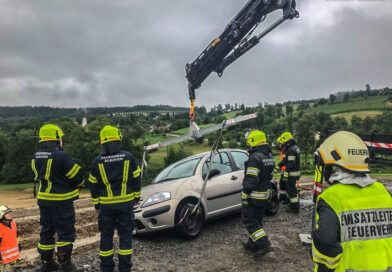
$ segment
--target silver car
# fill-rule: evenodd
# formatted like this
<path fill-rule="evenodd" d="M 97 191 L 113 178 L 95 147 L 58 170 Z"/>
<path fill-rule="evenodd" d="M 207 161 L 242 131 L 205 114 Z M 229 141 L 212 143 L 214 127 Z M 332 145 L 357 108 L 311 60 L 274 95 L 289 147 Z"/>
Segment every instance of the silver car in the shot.
<path fill-rule="evenodd" d="M 175 227 L 183 237 L 191 239 L 196 237 L 201 231 L 205 221 L 221 216 L 240 211 L 241 207 L 241 194 L 245 163 L 248 159 L 248 153 L 239 149 L 222 149 L 215 155 L 204 195 L 201 202 L 201 208 L 196 213 L 191 213 L 192 208 L 198 201 L 203 183 L 203 178 L 206 174 L 210 157 L 210 152 L 203 153 L 188 157 L 170 165 L 158 174 L 151 185 L 142 188 L 140 205 L 134 207 L 135 219 L 135 233 L 146 233 Z M 270 204 L 265 214 L 273 215 L 279 210 L 276 182 L 273 182 Z"/>

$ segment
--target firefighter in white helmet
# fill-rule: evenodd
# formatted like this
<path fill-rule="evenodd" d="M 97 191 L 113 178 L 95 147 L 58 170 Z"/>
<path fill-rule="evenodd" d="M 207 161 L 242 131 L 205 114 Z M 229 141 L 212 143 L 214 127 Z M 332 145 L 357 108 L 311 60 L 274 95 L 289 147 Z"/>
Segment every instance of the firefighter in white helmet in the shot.
<path fill-rule="evenodd" d="M 327 138 L 316 151 L 316 155 L 320 156 L 320 160 L 323 165 L 325 180 L 332 185 L 317 198 L 315 222 L 312 234 L 313 241 L 312 246 L 312 258 L 316 264 L 315 271 L 333 271 L 337 272 L 344 271 L 392 271 L 392 196 L 382 184 L 374 180 L 368 175 L 369 171 L 367 160 L 369 153 L 367 147 L 357 135 L 344 131 L 339 131 Z"/>
<path fill-rule="evenodd" d="M 0 206 L 0 271 L 9 271 L 7 266 L 15 264 L 20 257 L 20 244 L 18 236 L 16 224 L 12 217 L 12 209 L 7 206 L 3 205 L 4 206 Z"/>

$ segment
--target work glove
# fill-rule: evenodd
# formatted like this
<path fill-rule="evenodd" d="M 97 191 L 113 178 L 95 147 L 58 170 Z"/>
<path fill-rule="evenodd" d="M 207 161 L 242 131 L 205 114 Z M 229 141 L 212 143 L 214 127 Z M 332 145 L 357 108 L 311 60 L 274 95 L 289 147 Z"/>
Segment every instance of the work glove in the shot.
<path fill-rule="evenodd" d="M 79 190 L 79 191 L 83 188 L 84 188 L 85 179 L 83 179 L 83 180 L 79 185 L 78 183 L 77 187 Z"/>
<path fill-rule="evenodd" d="M 248 198 L 249 200 L 249 195 L 244 193 L 243 191 L 241 195 L 242 199 L 242 204 L 245 205 L 249 205 Z"/>

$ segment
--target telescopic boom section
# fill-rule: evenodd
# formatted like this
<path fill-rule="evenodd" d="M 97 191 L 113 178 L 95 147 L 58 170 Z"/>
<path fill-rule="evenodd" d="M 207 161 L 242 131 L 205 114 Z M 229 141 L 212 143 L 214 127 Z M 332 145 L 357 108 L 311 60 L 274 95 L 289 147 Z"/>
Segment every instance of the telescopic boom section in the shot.
<path fill-rule="evenodd" d="M 189 96 L 190 100 L 194 102 L 195 98 L 195 90 L 199 88 L 204 80 L 213 72 L 217 72 L 220 77 L 224 69 L 254 46 L 266 35 L 286 20 L 299 17 L 299 13 L 295 10 L 295 0 L 249 0 L 244 7 L 233 19 L 226 27 L 222 34 L 211 42 L 204 51 L 200 54 L 196 60 L 189 64 L 186 64 L 186 77 L 188 80 Z M 277 21 L 260 34 L 249 38 L 252 33 L 259 23 L 265 19 L 266 15 L 278 9 L 283 9 L 283 16 Z M 192 121 L 195 116 L 192 108 L 190 113 Z"/>

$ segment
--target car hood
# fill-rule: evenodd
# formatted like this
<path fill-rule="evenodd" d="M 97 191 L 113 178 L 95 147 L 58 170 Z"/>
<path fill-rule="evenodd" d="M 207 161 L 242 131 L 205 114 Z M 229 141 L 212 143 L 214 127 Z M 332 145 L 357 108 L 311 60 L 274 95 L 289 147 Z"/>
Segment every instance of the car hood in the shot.
<path fill-rule="evenodd" d="M 191 180 L 195 177 L 186 177 L 188 178 L 177 179 L 155 184 L 152 184 L 142 188 L 141 195 L 143 199 L 145 199 L 152 195 L 152 194 L 160 192 L 170 192 L 172 198 L 177 198 L 181 191 L 185 190 L 184 186 L 185 187 L 190 187 L 186 189 L 190 190 L 191 184 Z"/>

